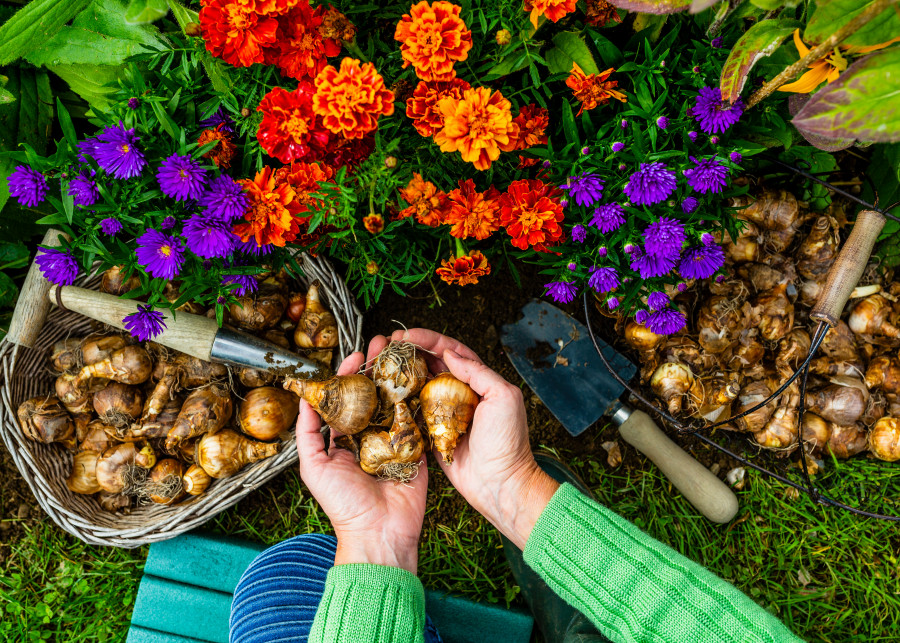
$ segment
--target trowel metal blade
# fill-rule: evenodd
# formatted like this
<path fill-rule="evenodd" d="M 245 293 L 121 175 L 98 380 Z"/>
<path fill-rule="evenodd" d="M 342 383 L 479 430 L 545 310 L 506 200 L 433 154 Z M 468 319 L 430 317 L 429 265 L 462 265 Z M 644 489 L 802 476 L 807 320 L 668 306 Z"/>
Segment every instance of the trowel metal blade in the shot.
<path fill-rule="evenodd" d="M 502 327 L 501 341 L 508 357 L 517 371 L 553 414 L 573 436 L 579 435 L 600 418 L 625 390 L 613 377 L 598 356 L 585 326 L 553 305 L 534 298 L 521 311 L 522 319 Z M 604 356 L 623 380 L 629 381 L 636 372 L 636 367 L 611 347 L 598 340 Z"/>

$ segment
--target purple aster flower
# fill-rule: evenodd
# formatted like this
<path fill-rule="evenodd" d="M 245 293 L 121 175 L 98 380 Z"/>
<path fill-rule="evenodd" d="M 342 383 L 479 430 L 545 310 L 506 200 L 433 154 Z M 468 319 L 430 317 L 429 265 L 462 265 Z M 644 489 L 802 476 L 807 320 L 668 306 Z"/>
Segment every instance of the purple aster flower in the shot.
<path fill-rule="evenodd" d="M 168 215 L 170 216 L 165 217 L 160 225 L 161 229 L 166 230 L 173 228 L 177 224 L 177 220 L 174 216 Z"/>
<path fill-rule="evenodd" d="M 723 40 L 722 37 L 716 37 L 712 39 L 711 43 L 711 47 L 716 48 L 722 48 L 723 44 Z"/>
<path fill-rule="evenodd" d="M 676 287 L 678 291 L 678 292 L 682 292 L 686 291 L 688 285 L 684 282 L 679 282 Z"/>
<path fill-rule="evenodd" d="M 126 130 L 120 120 L 119 125 L 106 127 L 97 137 L 97 141 L 90 152 L 100 166 L 115 178 L 120 179 L 130 179 L 138 176 L 147 164 L 143 152 L 135 145 L 140 139 L 133 128 Z M 80 148 L 83 154 L 88 148 Z"/>
<path fill-rule="evenodd" d="M 8 178 L 9 192 L 11 196 L 17 199 L 21 205 L 28 207 L 34 207 L 45 200 L 48 186 L 45 176 L 28 166 L 19 165 Z"/>
<path fill-rule="evenodd" d="M 220 131 L 230 134 L 234 134 L 234 123 L 221 106 L 218 110 L 209 117 L 199 122 L 199 127 L 206 129 L 214 129 L 221 125 Z"/>
<path fill-rule="evenodd" d="M 669 304 L 669 298 L 663 291 L 654 291 L 648 295 L 647 304 L 651 311 L 658 311 L 665 307 Z"/>
<path fill-rule="evenodd" d="M 665 200 L 676 189 L 676 178 L 674 172 L 668 169 L 664 163 L 658 162 L 642 163 L 639 170 L 631 175 L 624 188 L 624 192 L 634 205 L 651 205 Z"/>
<path fill-rule="evenodd" d="M 656 119 L 656 124 L 660 129 L 665 130 L 669 127 L 669 118 L 665 116 L 661 116 Z"/>
<path fill-rule="evenodd" d="M 619 303 L 619 302 L 618 298 L 614 297 L 609 297 L 606 302 L 607 306 L 609 310 L 613 310 L 618 307 Z"/>
<path fill-rule="evenodd" d="M 202 258 L 225 257 L 232 252 L 239 238 L 232 230 L 232 224 L 208 213 L 193 214 L 184 224 L 182 234 L 186 241 L 187 248 L 195 254 Z"/>
<path fill-rule="evenodd" d="M 89 163 L 94 154 L 97 143 L 96 138 L 88 138 L 77 143 L 76 146 L 78 150 L 78 160 L 83 163 Z"/>
<path fill-rule="evenodd" d="M 568 206 L 568 200 L 563 198 L 563 199 L 560 200 L 560 206 L 564 208 Z"/>
<path fill-rule="evenodd" d="M 696 211 L 699 206 L 699 201 L 695 197 L 689 196 L 683 200 L 681 205 L 682 211 L 686 214 L 691 214 Z"/>
<path fill-rule="evenodd" d="M 200 198 L 207 181 L 207 173 L 191 156 L 175 154 L 167 158 L 160 166 L 156 175 L 157 180 L 163 193 L 179 201 Z"/>
<path fill-rule="evenodd" d="M 74 199 L 74 204 L 78 206 L 90 206 L 97 202 L 100 198 L 100 194 L 96 184 L 93 179 L 94 171 L 83 170 L 71 180 L 69 184 L 68 192 Z"/>
<path fill-rule="evenodd" d="M 265 244 L 261 246 L 257 244 L 256 240 L 252 236 L 245 242 L 238 241 L 236 249 L 244 254 L 256 257 L 267 255 L 273 251 L 274 247 L 272 244 Z"/>
<path fill-rule="evenodd" d="M 602 258 L 602 257 L 606 257 L 608 253 L 608 250 L 606 246 L 600 246 L 597 251 L 598 256 Z"/>
<path fill-rule="evenodd" d="M 668 335 L 676 333 L 685 327 L 686 323 L 686 319 L 680 311 L 670 308 L 667 308 L 650 314 L 646 323 L 646 327 L 652 332 L 658 335 Z"/>
<path fill-rule="evenodd" d="M 617 271 L 611 267 L 594 267 L 590 269 L 590 273 L 588 278 L 587 285 L 598 293 L 606 293 L 611 291 L 618 287 L 619 283 L 619 279 Z"/>
<path fill-rule="evenodd" d="M 132 110 L 137 110 L 140 105 L 140 102 L 138 98 L 132 97 L 128 99 L 127 103 L 128 107 Z"/>
<path fill-rule="evenodd" d="M 715 236 L 708 232 L 704 232 L 700 238 L 702 245 L 707 246 L 711 246 L 715 241 Z"/>
<path fill-rule="evenodd" d="M 557 281 L 545 284 L 546 292 L 545 294 L 549 296 L 558 303 L 569 303 L 574 300 L 577 293 L 577 287 L 575 283 L 564 281 Z"/>
<path fill-rule="evenodd" d="M 646 253 L 639 251 L 631 255 L 630 262 L 631 269 L 639 273 L 642 279 L 646 279 L 664 276 L 671 272 L 677 262 L 677 255 L 674 256 L 658 255 Z"/>
<path fill-rule="evenodd" d="M 153 310 L 151 305 L 144 305 L 138 304 L 136 312 L 129 315 L 122 319 L 124 328 L 140 341 L 147 341 L 151 340 L 163 332 L 167 327 L 164 321 L 164 316 L 162 312 Z"/>
<path fill-rule="evenodd" d="M 602 192 L 605 181 L 595 174 L 586 172 L 578 176 L 570 176 L 567 182 L 559 187 L 569 192 L 569 196 L 575 200 L 576 204 L 583 206 L 590 206 L 599 201 L 602 197 Z"/>
<path fill-rule="evenodd" d="M 649 312 L 645 310 L 641 309 L 635 312 L 634 318 L 636 322 L 640 324 L 644 324 L 649 316 Z"/>
<path fill-rule="evenodd" d="M 735 152 L 731 152 L 729 156 L 731 161 L 736 164 L 740 164 L 742 160 L 742 154 L 738 152 L 734 151 Z"/>
<path fill-rule="evenodd" d="M 622 151 L 625 147 L 625 145 L 623 142 L 619 142 L 617 141 L 612 144 L 611 148 L 613 152 L 618 152 Z"/>
<path fill-rule="evenodd" d="M 258 290 L 258 281 L 251 275 L 226 275 L 223 280 L 223 285 L 228 286 L 233 284 L 238 287 L 232 289 L 232 294 L 239 297 L 254 293 Z"/>
<path fill-rule="evenodd" d="M 648 254 L 677 257 L 685 240 L 685 232 L 683 224 L 676 220 L 662 217 L 658 221 L 650 224 L 644 231 L 645 249 Z"/>
<path fill-rule="evenodd" d="M 723 249 L 717 244 L 690 247 L 685 252 L 678 268 L 679 274 L 686 279 L 704 279 L 712 276 L 724 263 L 725 257 Z"/>
<path fill-rule="evenodd" d="M 585 226 L 578 224 L 572 227 L 571 236 L 572 240 L 578 243 L 582 243 L 586 240 L 587 232 Z"/>
<path fill-rule="evenodd" d="M 229 222 L 233 222 L 243 216 L 248 206 L 248 199 L 246 193 L 241 185 L 225 175 L 221 175 L 210 181 L 207 192 L 200 197 L 198 204 L 206 209 L 208 213 Z"/>
<path fill-rule="evenodd" d="M 56 248 L 40 248 L 35 260 L 47 280 L 57 285 L 72 285 L 79 272 L 79 266 L 71 250 Z"/>
<path fill-rule="evenodd" d="M 594 211 L 594 215 L 588 224 L 597 228 L 604 234 L 610 233 L 616 230 L 625 223 L 625 212 L 623 206 L 617 203 L 609 203 L 598 206 Z"/>
<path fill-rule="evenodd" d="M 138 246 L 135 252 L 139 263 L 145 266 L 145 271 L 152 277 L 171 279 L 177 275 L 184 260 L 184 248 L 181 242 L 176 238 L 151 228 L 149 229 L 137 239 Z"/>
<path fill-rule="evenodd" d="M 101 231 L 108 236 L 114 236 L 120 232 L 123 226 L 121 222 L 114 218 L 109 217 L 101 220 L 100 223 Z"/>
<path fill-rule="evenodd" d="M 743 112 L 743 102 L 739 99 L 732 105 L 722 99 L 721 90 L 717 87 L 704 87 L 699 90 L 693 110 L 695 121 L 698 121 L 702 130 L 709 134 L 724 132 L 739 120 Z"/>
<path fill-rule="evenodd" d="M 699 135 L 696 131 L 691 131 L 687 134 L 691 143 L 696 143 L 698 139 Z"/>
<path fill-rule="evenodd" d="M 623 250 L 627 254 L 631 255 L 637 252 L 640 252 L 640 248 L 636 244 L 628 242 L 624 245 Z"/>
<path fill-rule="evenodd" d="M 627 128 L 629 123 L 628 122 L 626 119 L 622 119 L 620 122 L 620 126 L 622 129 L 626 129 Z"/>
<path fill-rule="evenodd" d="M 695 167 L 688 169 L 683 172 L 690 186 L 699 193 L 704 194 L 711 192 L 718 193 L 727 185 L 726 177 L 728 172 L 728 168 L 720 163 L 716 157 L 705 159 L 698 161 L 695 157 L 690 157 L 691 161 L 695 163 Z"/>

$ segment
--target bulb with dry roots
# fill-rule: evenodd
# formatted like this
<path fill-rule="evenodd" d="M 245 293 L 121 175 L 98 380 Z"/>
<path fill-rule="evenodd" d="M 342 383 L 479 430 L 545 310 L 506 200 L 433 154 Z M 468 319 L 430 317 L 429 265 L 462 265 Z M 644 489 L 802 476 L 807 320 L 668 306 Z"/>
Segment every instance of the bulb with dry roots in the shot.
<path fill-rule="evenodd" d="M 798 421 L 799 417 L 798 409 L 793 406 L 779 406 L 761 431 L 754 433 L 754 437 L 761 446 L 772 449 L 786 449 L 796 445 L 799 433 Z"/>
<path fill-rule="evenodd" d="M 377 356 L 372 367 L 372 377 L 376 385 L 380 390 L 381 396 L 386 405 L 393 406 L 417 394 L 427 382 L 428 368 L 421 348 L 412 343 L 404 341 L 391 341 Z"/>
<path fill-rule="evenodd" d="M 288 301 L 282 289 L 282 283 L 270 278 L 262 282 L 259 286 L 259 290 L 253 294 L 237 298 L 237 303 L 231 304 L 229 311 L 233 320 L 242 328 L 252 331 L 258 331 L 273 327 L 280 319 L 287 307 Z"/>
<path fill-rule="evenodd" d="M 837 458 L 846 459 L 863 452 L 867 450 L 867 433 L 864 425 L 856 424 L 844 425 L 831 424 L 831 435 L 826 445 L 826 450 Z"/>
<path fill-rule="evenodd" d="M 179 371 L 179 383 L 181 387 L 188 389 L 196 388 L 223 380 L 228 378 L 228 370 L 225 365 L 204 360 L 184 354 L 180 354 L 175 358 Z"/>
<path fill-rule="evenodd" d="M 681 413 L 683 396 L 690 390 L 694 383 L 694 376 L 690 368 L 681 363 L 667 362 L 659 366 L 653 374 L 650 381 L 651 388 L 658 398 L 664 401 L 668 408 L 670 414 Z"/>
<path fill-rule="evenodd" d="M 797 262 L 797 272 L 806 279 L 817 280 L 824 278 L 834 264 L 839 248 L 839 241 L 834 220 L 826 214 L 816 219 L 808 235 L 801 243 L 795 254 Z"/>
<path fill-rule="evenodd" d="M 167 452 L 174 453 L 182 441 L 208 433 L 214 433 L 224 427 L 233 414 L 233 402 L 226 386 L 216 384 L 212 384 L 194 391 L 187 397 L 176 419 L 172 428 L 167 435 L 165 446 Z"/>
<path fill-rule="evenodd" d="M 168 505 L 172 504 L 182 497 L 184 493 L 182 478 L 185 469 L 181 462 L 173 458 L 166 458 L 158 462 L 151 471 L 149 477 L 145 483 L 141 485 L 137 492 L 138 496 L 148 499 L 155 504 Z"/>
<path fill-rule="evenodd" d="M 82 366 L 93 364 L 100 362 L 111 356 L 114 352 L 123 348 L 128 345 L 128 341 L 123 335 L 104 335 L 91 335 L 83 339 L 81 350 Z"/>
<path fill-rule="evenodd" d="M 156 364 L 152 373 L 152 379 L 156 379 L 156 383 L 146 400 L 141 417 L 141 422 L 150 422 L 154 421 L 175 393 L 178 387 L 179 371 L 179 364 L 173 360 L 169 360 L 163 357 Z"/>
<path fill-rule="evenodd" d="M 69 476 L 66 481 L 67 488 L 74 493 L 89 495 L 102 490 L 97 478 L 97 465 L 100 457 L 100 453 L 95 451 L 82 451 L 74 455 L 72 469 Z"/>
<path fill-rule="evenodd" d="M 114 438 L 117 431 L 116 427 L 109 425 L 98 419 L 90 421 L 87 427 L 87 432 L 83 439 L 78 443 L 77 451 L 94 451 L 101 453 L 107 449 L 121 441 Z"/>
<path fill-rule="evenodd" d="M 378 409 L 379 401 L 375 383 L 363 374 L 335 376 L 321 382 L 288 377 L 283 384 L 284 388 L 302 397 L 321 417 L 324 422 L 337 432 L 347 435 L 352 435 L 360 432 L 369 426 L 369 422 Z"/>
<path fill-rule="evenodd" d="M 751 309 L 750 323 L 758 328 L 762 339 L 768 341 L 777 341 L 783 338 L 794 326 L 794 305 L 786 294 L 787 284 L 780 284 L 774 288 L 759 295 Z"/>
<path fill-rule="evenodd" d="M 647 351 L 656 348 L 663 340 L 665 336 L 656 334 L 651 331 L 645 326 L 631 319 L 626 325 L 624 332 L 624 337 L 627 344 L 638 351 Z"/>
<path fill-rule="evenodd" d="M 183 475 L 182 484 L 185 492 L 193 496 L 198 496 L 205 492 L 213 479 L 205 472 L 203 468 L 196 464 L 192 464 Z"/>
<path fill-rule="evenodd" d="M 891 462 L 900 460 L 900 419 L 892 417 L 883 417 L 876 422 L 874 426 L 870 429 L 867 440 L 869 451 L 879 459 Z"/>
<path fill-rule="evenodd" d="M 719 296 L 711 296 L 700 309 L 697 322 L 699 343 L 706 352 L 714 354 L 719 354 L 724 352 L 737 341 L 743 331 L 749 326 L 749 304 L 738 298 Z"/>
<path fill-rule="evenodd" d="M 81 348 L 84 338 L 68 338 L 55 342 L 51 348 L 50 361 L 53 368 L 56 372 L 69 372 L 75 370 L 79 370 L 83 366 Z"/>
<path fill-rule="evenodd" d="M 241 402 L 237 416 L 238 424 L 242 431 L 249 436 L 259 440 L 268 441 L 277 439 L 281 434 L 293 426 L 299 411 L 299 398 L 292 392 L 272 387 L 262 387 L 253 389 L 247 393 L 245 399 Z"/>
<path fill-rule="evenodd" d="M 810 412 L 806 412 L 803 417 L 801 429 L 805 448 L 812 453 L 818 453 L 825 447 L 831 436 L 831 424 L 819 416 Z"/>
<path fill-rule="evenodd" d="M 55 380 L 54 385 L 56 397 L 69 412 L 74 415 L 93 412 L 92 401 L 93 390 L 87 386 L 82 384 L 78 384 L 76 374 L 68 373 L 63 373 Z M 104 387 L 106 382 L 102 381 L 99 385 Z"/>
<path fill-rule="evenodd" d="M 752 381 L 744 386 L 738 396 L 737 405 L 734 409 L 735 417 L 753 409 L 770 397 L 773 392 L 765 381 Z M 736 417 L 733 423 L 735 428 L 740 431 L 755 433 L 763 430 L 777 407 L 775 400 L 771 400 L 761 407 L 742 417 Z"/>
<path fill-rule="evenodd" d="M 184 402 L 181 397 L 177 395 L 170 399 L 152 421 L 143 419 L 125 429 L 118 429 L 114 437 L 128 441 L 144 439 L 164 439 L 173 428 Z"/>
<path fill-rule="evenodd" d="M 132 493 L 146 479 L 147 473 L 156 463 L 156 454 L 148 444 L 142 447 L 132 441 L 113 446 L 102 453 L 97 462 L 96 473 L 98 483 L 103 490 L 112 493 Z"/>
<path fill-rule="evenodd" d="M 865 372 L 865 383 L 869 390 L 881 390 L 886 394 L 890 394 L 895 395 L 900 393 L 900 361 L 895 357 L 891 357 L 884 355 L 873 358 L 870 362 Z"/>
<path fill-rule="evenodd" d="M 760 254 L 760 248 L 761 234 L 759 229 L 755 224 L 744 221 L 744 225 L 737 238 L 733 240 L 729 234 L 723 230 L 717 235 L 717 240 L 722 247 L 725 253 L 734 263 L 753 262 L 758 261 Z"/>
<path fill-rule="evenodd" d="M 126 514 L 129 514 L 132 503 L 132 497 L 126 494 L 115 494 L 104 491 L 100 491 L 97 495 L 97 499 L 100 506 L 104 511 L 113 512 L 121 511 Z"/>
<path fill-rule="evenodd" d="M 254 441 L 244 437 L 232 430 L 226 429 L 213 435 L 207 434 L 202 437 L 196 447 L 196 461 L 210 477 L 218 479 L 228 477 L 233 475 L 246 465 L 276 455 L 280 450 L 280 443 L 270 443 Z"/>
<path fill-rule="evenodd" d="M 84 387 L 94 380 L 99 379 L 113 380 L 121 383 L 134 385 L 141 384 L 148 380 L 153 370 L 152 360 L 148 352 L 139 345 L 130 345 L 117 350 L 101 361 L 84 366 L 73 381 L 76 386 Z"/>
<path fill-rule="evenodd" d="M 17 417 L 21 428 L 26 437 L 33 441 L 49 444 L 55 442 L 61 442 L 72 448 L 75 444 L 75 425 L 71 416 L 56 397 L 48 396 L 29 398 L 17 408 Z"/>
<path fill-rule="evenodd" d="M 898 314 L 892 303 L 881 294 L 873 294 L 856 303 L 852 309 L 848 321 L 848 326 L 854 333 L 872 338 L 882 337 L 893 339 L 900 337 L 900 330 L 896 326 Z"/>
<path fill-rule="evenodd" d="M 397 402 L 394 411 L 394 421 L 389 431 L 368 428 L 359 435 L 359 458 L 361 467 L 365 472 L 382 478 L 408 482 L 417 475 L 421 456 L 424 450 L 424 440 L 408 406 L 403 402 Z"/>
<path fill-rule="evenodd" d="M 305 307 L 299 319 L 294 335 L 294 340 L 297 346 L 303 348 L 333 348 L 338 346 L 339 337 L 336 317 L 321 303 L 319 291 L 320 285 L 316 280 L 310 286 L 306 296 Z"/>
<path fill-rule="evenodd" d="M 103 273 L 100 286 L 100 292 L 120 296 L 136 288 L 140 287 L 140 280 L 135 270 L 126 278 L 124 272 L 124 266 L 120 265 L 114 265 Z"/>
<path fill-rule="evenodd" d="M 846 377 L 836 377 L 832 379 L 835 383 L 807 395 L 807 408 L 827 421 L 840 425 L 848 425 L 856 423 L 862 417 L 866 410 L 869 398 L 868 390 L 860 379 Z"/>
<path fill-rule="evenodd" d="M 737 380 L 736 374 L 731 373 L 726 376 L 721 374 L 708 378 L 701 379 L 695 378 L 694 383 L 689 391 L 689 398 L 695 415 L 705 419 L 710 422 L 715 422 L 724 417 L 728 417 L 731 404 L 738 396 L 740 392 L 740 387 Z"/>
<path fill-rule="evenodd" d="M 107 424 L 118 427 L 130 426 L 141 414 L 143 407 L 143 396 L 139 388 L 112 381 L 104 388 L 94 393 L 92 399 L 93 407 L 99 418 Z"/>
<path fill-rule="evenodd" d="M 472 388 L 448 372 L 443 372 L 427 383 L 421 391 L 419 397 L 422 412 L 432 444 L 443 457 L 447 465 L 453 462 L 453 452 L 461 435 L 466 432 L 474 416 L 475 410 L 480 400 Z"/>

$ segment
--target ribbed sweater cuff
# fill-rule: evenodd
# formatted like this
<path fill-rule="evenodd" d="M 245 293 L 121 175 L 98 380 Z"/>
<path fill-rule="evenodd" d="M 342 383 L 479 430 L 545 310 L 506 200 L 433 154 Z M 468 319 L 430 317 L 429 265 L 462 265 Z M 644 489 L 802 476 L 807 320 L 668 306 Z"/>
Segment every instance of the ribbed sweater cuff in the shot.
<path fill-rule="evenodd" d="M 590 499 L 569 484 L 563 484 L 542 513 L 526 544 L 524 559 L 558 595 L 587 616 L 605 634 L 616 643 L 625 641 L 770 642 L 800 641 L 783 624 L 730 584 L 644 533 L 628 521 Z"/>
<path fill-rule="evenodd" d="M 310 643 L 361 643 L 389 641 L 399 643 L 423 642 L 425 610 L 424 587 L 415 575 L 400 568 L 371 564 L 345 564 L 332 567 L 328 573 L 323 595 L 316 614 L 309 638 Z"/>

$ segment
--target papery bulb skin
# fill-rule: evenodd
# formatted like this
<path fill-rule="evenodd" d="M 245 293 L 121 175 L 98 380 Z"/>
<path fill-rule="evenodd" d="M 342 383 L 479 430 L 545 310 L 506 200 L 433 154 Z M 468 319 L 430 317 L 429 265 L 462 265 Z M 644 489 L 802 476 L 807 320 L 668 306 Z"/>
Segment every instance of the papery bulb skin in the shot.
<path fill-rule="evenodd" d="M 682 409 L 683 397 L 691 388 L 694 383 L 694 376 L 690 368 L 684 364 L 672 362 L 668 362 L 660 365 L 654 372 L 650 381 L 650 385 L 655 395 L 665 403 L 670 414 L 679 414 Z"/>
<path fill-rule="evenodd" d="M 877 337 L 881 336 L 892 339 L 900 338 L 900 329 L 895 325 L 897 321 L 897 312 L 891 302 L 880 294 L 873 294 L 861 300 L 854 305 L 848 318 L 849 328 L 858 335 Z"/>
<path fill-rule="evenodd" d="M 286 313 L 288 319 L 295 324 L 298 323 L 306 307 L 306 295 L 302 293 L 293 293 L 290 297 Z"/>
<path fill-rule="evenodd" d="M 759 229 L 754 223 L 744 222 L 744 226 L 734 241 L 724 229 L 716 237 L 717 242 L 721 245 L 727 257 L 735 264 L 759 261 L 761 249 L 761 234 Z"/>
<path fill-rule="evenodd" d="M 134 270 L 129 277 L 125 278 L 123 270 L 124 266 L 117 265 L 110 268 L 103 273 L 100 286 L 100 292 L 120 296 L 136 288 L 140 287 L 140 279 Z"/>
<path fill-rule="evenodd" d="M 167 435 L 165 446 L 167 452 L 174 454 L 182 441 L 208 433 L 214 433 L 224 427 L 232 415 L 233 409 L 232 399 L 227 387 L 219 384 L 214 384 L 193 391 L 186 399 L 172 428 Z"/>
<path fill-rule="evenodd" d="M 117 350 L 101 361 L 84 366 L 76 377 L 75 382 L 76 386 L 83 386 L 96 379 L 104 379 L 113 380 L 124 384 L 135 385 L 142 384 L 148 380 L 153 369 L 151 357 L 145 349 L 137 345 L 130 345 Z"/>
<path fill-rule="evenodd" d="M 184 399 L 177 395 L 169 400 L 153 421 L 143 420 L 123 430 L 119 429 L 116 437 L 130 441 L 148 439 L 165 439 L 174 426 L 183 405 Z"/>
<path fill-rule="evenodd" d="M 28 439 L 46 444 L 57 442 L 73 447 L 75 443 L 75 424 L 71 416 L 56 397 L 48 396 L 42 396 L 29 399 L 22 403 L 17 410 L 17 416 L 20 427 Z"/>
<path fill-rule="evenodd" d="M 92 392 L 87 385 L 78 383 L 77 374 L 67 372 L 60 375 L 55 381 L 54 385 L 56 397 L 69 413 L 75 415 L 93 412 L 92 401 Z"/>
<path fill-rule="evenodd" d="M 761 294 L 756 300 L 752 308 L 750 323 L 758 328 L 762 339 L 766 341 L 778 341 L 787 335 L 794 325 L 794 306 L 786 294 L 787 284 L 780 284 L 771 290 Z"/>
<path fill-rule="evenodd" d="M 797 271 L 804 279 L 819 280 L 825 277 L 836 260 L 839 248 L 839 239 L 833 219 L 826 214 L 817 218 L 807 236 L 801 243 L 795 254 Z"/>
<path fill-rule="evenodd" d="M 157 382 L 147 398 L 143 408 L 141 418 L 142 422 L 150 422 L 154 421 L 175 393 L 178 387 L 179 369 L 179 364 L 173 361 L 160 360 L 156 365 L 153 372 L 153 377 Z"/>
<path fill-rule="evenodd" d="M 826 445 L 826 451 L 841 459 L 846 459 L 863 452 L 867 450 L 867 433 L 865 427 L 857 423 L 847 425 L 831 424 L 831 435 Z"/>
<path fill-rule="evenodd" d="M 294 335 L 294 340 L 297 346 L 303 348 L 333 348 L 338 346 L 339 340 L 337 321 L 333 314 L 322 305 L 319 290 L 321 284 L 317 281 L 311 284 L 307 293 L 305 307 L 299 319 Z"/>
<path fill-rule="evenodd" d="M 421 348 L 411 343 L 403 341 L 392 341 L 377 356 L 372 367 L 372 377 L 386 405 L 393 406 L 416 395 L 426 383 L 428 374 L 428 368 Z"/>
<path fill-rule="evenodd" d="M 710 422 L 715 422 L 730 415 L 728 412 L 732 403 L 738 396 L 741 390 L 736 373 L 732 373 L 727 375 L 721 374 L 702 379 L 696 378 L 689 392 L 689 398 L 693 415 L 703 418 Z"/>
<path fill-rule="evenodd" d="M 176 362 L 179 372 L 179 382 L 182 388 L 187 389 L 198 388 L 208 384 L 228 380 L 228 370 L 225 365 L 203 360 L 185 354 L 181 354 L 176 357 Z"/>
<path fill-rule="evenodd" d="M 72 469 L 69 476 L 66 481 L 67 488 L 74 493 L 83 494 L 92 494 L 101 490 L 97 477 L 96 469 L 100 453 L 96 451 L 84 451 L 74 454 Z"/>
<path fill-rule="evenodd" d="M 762 431 L 755 433 L 754 437 L 761 446 L 772 449 L 786 449 L 796 445 L 799 433 L 798 421 L 799 417 L 798 409 L 793 406 L 779 406 L 774 412 Z"/>
<path fill-rule="evenodd" d="M 115 352 L 127 346 L 129 341 L 122 335 L 92 335 L 84 338 L 81 350 L 82 367 L 85 365 L 95 364 L 108 358 Z"/>
<path fill-rule="evenodd" d="M 93 407 L 99 418 L 107 424 L 118 427 L 130 426 L 136 419 L 140 417 L 143 409 L 143 396 L 139 388 L 112 381 L 104 388 L 94 393 L 92 399 Z"/>
<path fill-rule="evenodd" d="M 299 398 L 292 392 L 273 387 L 263 387 L 253 389 L 247 393 L 240 405 L 237 417 L 239 427 L 246 434 L 255 439 L 265 441 L 274 440 L 294 426 L 299 410 Z"/>
<path fill-rule="evenodd" d="M 796 227 L 799 217 L 799 205 L 795 196 L 786 190 L 768 190 L 756 195 L 755 199 L 748 196 L 743 196 L 733 199 L 732 205 L 741 209 L 738 214 L 739 218 L 745 219 L 754 223 L 767 230 L 783 230 Z"/>
<path fill-rule="evenodd" d="M 141 491 L 141 495 L 146 497 L 155 504 L 168 505 L 175 503 L 184 495 L 182 477 L 184 473 L 184 467 L 181 462 L 173 458 L 166 458 L 158 462 L 151 471 L 148 481 Z"/>
<path fill-rule="evenodd" d="M 196 464 L 192 464 L 187 470 L 182 478 L 182 482 L 185 492 L 193 496 L 198 496 L 205 492 L 213 479 L 205 472 L 203 468 Z"/>
<path fill-rule="evenodd" d="M 828 421 L 838 425 L 850 425 L 856 423 L 865 413 L 869 397 L 868 392 L 863 382 L 854 378 L 845 378 L 847 382 L 839 384 L 833 384 L 807 394 L 806 403 L 808 409 Z"/>
<path fill-rule="evenodd" d="M 420 431 L 406 403 L 400 402 L 394 406 L 393 423 L 389 431 L 370 428 L 360 433 L 360 442 L 359 455 L 361 468 L 368 474 L 408 483 L 418 472 L 421 457 L 424 450 L 424 441 Z"/>
<path fill-rule="evenodd" d="M 280 443 L 268 443 L 251 440 L 229 429 L 225 429 L 213 434 L 206 434 L 199 441 L 196 448 L 196 461 L 210 477 L 218 479 L 232 476 L 245 466 L 256 461 L 276 455 L 280 450 Z"/>
<path fill-rule="evenodd" d="M 657 347 L 663 340 L 665 336 L 656 334 L 651 331 L 645 326 L 631 319 L 625 326 L 624 337 L 627 344 L 636 350 L 641 351 L 651 350 Z"/>
<path fill-rule="evenodd" d="M 364 375 L 353 375 L 335 376 L 327 380 L 319 381 L 286 378 L 284 388 L 298 395 L 307 401 L 312 407 L 332 429 L 346 435 L 353 435 L 367 428 L 379 405 L 378 395 L 375 383 Z"/>
<path fill-rule="evenodd" d="M 50 355 L 50 362 L 52 367 L 57 373 L 68 372 L 80 369 L 83 365 L 81 348 L 83 342 L 83 338 L 68 338 L 66 339 L 57 341 L 51 348 Z"/>
<path fill-rule="evenodd" d="M 149 445 L 142 446 L 133 442 L 126 442 L 114 446 L 108 449 L 101 454 L 97 462 L 96 473 L 98 483 L 103 490 L 112 493 L 132 493 L 146 479 L 147 473 L 156 463 L 155 453 Z"/>
<path fill-rule="evenodd" d="M 831 424 L 818 415 L 810 412 L 804 413 L 801 426 L 802 436 L 805 448 L 812 453 L 819 453 L 825 447 L 831 436 Z"/>
<path fill-rule="evenodd" d="M 877 421 L 873 427 L 869 430 L 867 441 L 869 451 L 879 459 L 891 462 L 900 460 L 900 419 L 893 417 L 883 417 Z"/>
<path fill-rule="evenodd" d="M 720 354 L 724 352 L 736 342 L 742 333 L 749 325 L 749 306 L 740 300 L 730 296 L 711 296 L 700 309 L 697 322 L 698 332 L 698 341 L 704 350 L 713 354 Z"/>
<path fill-rule="evenodd" d="M 129 514 L 132 503 L 132 497 L 125 494 L 114 494 L 101 490 L 97 495 L 97 500 L 102 509 L 109 512 L 116 512 L 120 511 L 125 514 Z"/>
<path fill-rule="evenodd" d="M 900 361 L 895 357 L 891 357 L 883 355 L 874 358 L 870 361 L 868 367 L 865 372 L 865 383 L 869 390 L 881 390 L 886 394 L 897 395 L 900 391 Z"/>
<path fill-rule="evenodd" d="M 752 381 L 742 388 L 733 411 L 735 416 L 752 409 L 766 400 L 773 392 L 765 381 Z M 755 433 L 764 429 L 777 407 L 776 403 L 773 399 L 760 408 L 743 417 L 736 418 L 733 424 L 738 431 Z"/>
<path fill-rule="evenodd" d="M 90 421 L 87 427 L 87 431 L 85 437 L 78 443 L 77 451 L 95 451 L 99 454 L 121 441 L 114 438 L 117 432 L 116 427 L 107 424 L 98 419 Z"/>
<path fill-rule="evenodd" d="M 424 386 L 419 396 L 423 416 L 433 445 L 443 457 L 447 464 L 453 463 L 453 452 L 461 435 L 466 432 L 474 416 L 475 410 L 480 400 L 477 394 L 467 385 L 447 371 L 438 375 Z"/>
<path fill-rule="evenodd" d="M 799 328 L 795 328 L 789 332 L 780 340 L 778 348 L 778 353 L 776 357 L 776 364 L 783 365 L 792 369 L 796 368 L 804 361 L 808 354 L 811 344 L 811 339 L 807 331 Z"/>
<path fill-rule="evenodd" d="M 229 311 L 232 318 L 241 328 L 256 332 L 274 327 L 281 319 L 288 305 L 288 300 L 285 294 L 283 282 L 271 276 L 261 283 L 257 292 L 246 296 L 237 297 L 237 303 L 231 304 Z"/>
<path fill-rule="evenodd" d="M 269 386 L 275 382 L 276 376 L 269 371 L 265 371 L 246 367 L 238 369 L 238 379 L 243 386 L 252 389 Z"/>

